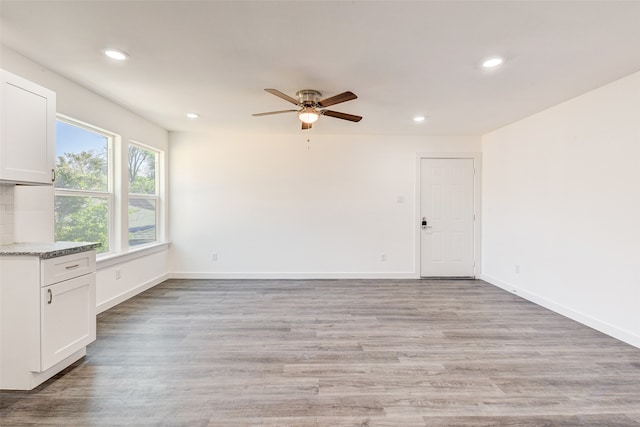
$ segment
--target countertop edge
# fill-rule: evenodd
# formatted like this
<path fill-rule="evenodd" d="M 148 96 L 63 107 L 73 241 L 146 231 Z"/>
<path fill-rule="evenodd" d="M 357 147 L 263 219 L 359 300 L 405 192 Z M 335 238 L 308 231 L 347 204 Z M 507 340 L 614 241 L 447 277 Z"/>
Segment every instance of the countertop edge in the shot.
<path fill-rule="evenodd" d="M 0 256 L 36 256 L 42 259 L 49 259 L 92 250 L 100 247 L 102 243 L 92 242 L 57 242 L 55 243 L 17 243 L 6 245 L 0 245 Z"/>

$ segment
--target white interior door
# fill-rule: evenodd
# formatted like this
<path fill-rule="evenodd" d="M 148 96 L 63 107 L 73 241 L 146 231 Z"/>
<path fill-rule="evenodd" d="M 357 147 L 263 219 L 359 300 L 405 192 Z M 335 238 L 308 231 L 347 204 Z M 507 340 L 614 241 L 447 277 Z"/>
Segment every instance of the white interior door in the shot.
<path fill-rule="evenodd" d="M 420 245 L 421 277 L 474 277 L 474 160 L 465 158 L 453 158 L 451 159 L 421 159 L 420 218 Z"/>

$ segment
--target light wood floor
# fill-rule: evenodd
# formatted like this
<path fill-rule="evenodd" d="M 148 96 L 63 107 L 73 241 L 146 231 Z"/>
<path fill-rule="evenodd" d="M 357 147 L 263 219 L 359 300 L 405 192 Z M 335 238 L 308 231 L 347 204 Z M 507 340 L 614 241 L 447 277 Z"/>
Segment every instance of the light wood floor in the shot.
<path fill-rule="evenodd" d="M 361 280 L 273 281 L 170 280 L 98 316 L 98 340 L 89 347 L 87 357 L 32 392 L 0 392 L 1 426 L 411 426 L 640 426 L 640 350 L 562 317 L 480 281 Z"/>

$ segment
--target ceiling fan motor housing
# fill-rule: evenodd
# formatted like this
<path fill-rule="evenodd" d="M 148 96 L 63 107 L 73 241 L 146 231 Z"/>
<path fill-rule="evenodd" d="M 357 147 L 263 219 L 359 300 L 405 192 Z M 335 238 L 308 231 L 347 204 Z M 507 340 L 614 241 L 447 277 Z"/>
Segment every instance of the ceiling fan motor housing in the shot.
<path fill-rule="evenodd" d="M 310 89 L 304 89 L 297 92 L 296 96 L 299 100 L 299 102 L 305 106 L 317 106 L 318 101 L 322 94 L 318 91 Z"/>

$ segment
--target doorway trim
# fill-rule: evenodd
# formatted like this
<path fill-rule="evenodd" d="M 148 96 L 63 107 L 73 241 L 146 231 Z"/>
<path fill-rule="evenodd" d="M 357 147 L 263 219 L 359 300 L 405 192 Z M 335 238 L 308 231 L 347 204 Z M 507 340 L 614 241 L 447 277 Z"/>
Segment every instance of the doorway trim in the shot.
<path fill-rule="evenodd" d="M 421 252 L 420 241 L 421 232 L 420 223 L 421 191 L 421 159 L 472 159 L 474 166 L 474 239 L 474 277 L 477 278 L 481 276 L 481 239 L 482 211 L 481 207 L 482 200 L 481 196 L 482 182 L 482 153 L 478 152 L 437 152 L 435 153 L 417 153 L 415 164 L 416 177 L 415 192 L 414 235 L 414 269 L 416 278 L 421 278 L 420 263 Z"/>

